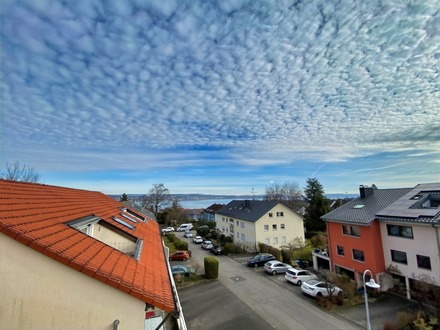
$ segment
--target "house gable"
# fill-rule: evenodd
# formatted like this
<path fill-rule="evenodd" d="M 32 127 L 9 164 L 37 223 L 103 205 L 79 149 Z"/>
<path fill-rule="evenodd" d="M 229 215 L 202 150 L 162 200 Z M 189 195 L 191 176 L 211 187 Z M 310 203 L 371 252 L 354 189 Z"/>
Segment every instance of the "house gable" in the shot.
<path fill-rule="evenodd" d="M 102 193 L 47 185 L 0 180 L 0 232 L 33 249 L 59 262 L 160 309 L 170 313 L 176 308 L 158 225 L 155 221 L 145 218 L 136 211 L 127 212 L 123 205 Z M 95 232 L 96 238 L 83 227 L 88 225 L 100 232 L 101 237 Z M 114 240 L 115 245 L 110 244 Z"/>

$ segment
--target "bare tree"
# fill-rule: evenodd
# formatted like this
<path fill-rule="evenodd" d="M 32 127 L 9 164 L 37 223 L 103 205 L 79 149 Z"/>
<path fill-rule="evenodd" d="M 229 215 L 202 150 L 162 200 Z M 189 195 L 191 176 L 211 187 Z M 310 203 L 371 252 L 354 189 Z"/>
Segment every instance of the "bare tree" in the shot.
<path fill-rule="evenodd" d="M 149 191 L 148 195 L 144 196 L 144 200 L 143 207 L 151 210 L 154 214 L 156 218 L 160 209 L 168 206 L 171 200 L 170 194 L 168 189 L 161 183 L 159 184 L 153 184 L 153 186 Z"/>
<path fill-rule="evenodd" d="M 282 185 L 274 183 L 266 187 L 266 191 L 264 199 L 267 200 L 274 200 L 286 203 L 292 209 L 296 210 L 303 205 L 302 198 L 302 191 L 298 183 L 294 182 L 286 182 Z"/>
<path fill-rule="evenodd" d="M 8 163 L 6 165 L 6 169 L 4 172 L 0 173 L 0 177 L 7 180 L 26 182 L 30 182 L 35 183 L 40 181 L 40 174 L 32 167 L 24 165 L 20 166 L 19 162 L 17 161 L 12 165 Z"/>

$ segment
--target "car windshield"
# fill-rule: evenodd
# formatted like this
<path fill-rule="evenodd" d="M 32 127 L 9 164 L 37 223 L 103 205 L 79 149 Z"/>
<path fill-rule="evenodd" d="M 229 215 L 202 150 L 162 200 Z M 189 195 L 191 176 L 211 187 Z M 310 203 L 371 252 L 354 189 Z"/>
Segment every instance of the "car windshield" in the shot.
<path fill-rule="evenodd" d="M 319 281 L 312 279 L 313 280 L 308 280 L 306 283 L 310 285 L 315 285 L 319 283 Z"/>

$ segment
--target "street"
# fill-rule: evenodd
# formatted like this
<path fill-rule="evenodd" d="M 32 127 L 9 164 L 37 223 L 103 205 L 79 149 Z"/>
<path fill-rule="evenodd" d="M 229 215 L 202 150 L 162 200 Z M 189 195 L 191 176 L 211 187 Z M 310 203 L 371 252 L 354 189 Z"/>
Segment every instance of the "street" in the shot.
<path fill-rule="evenodd" d="M 360 329 L 355 324 L 317 307 L 312 299 L 303 295 L 300 288 L 285 281 L 283 274 L 274 276 L 265 273 L 262 267 L 257 269 L 249 268 L 244 264 L 247 259 L 246 255 L 240 259 L 226 256 L 217 256 L 219 263 L 219 276 L 218 281 L 222 285 L 207 283 L 181 290 L 179 294 L 189 329 L 252 329 Z M 203 260 L 205 256 L 213 254 L 190 241 L 189 245 L 192 252 L 192 258 L 185 264 L 200 265 L 199 272 L 203 271 Z M 177 235 L 183 238 L 183 234 L 177 233 Z"/>

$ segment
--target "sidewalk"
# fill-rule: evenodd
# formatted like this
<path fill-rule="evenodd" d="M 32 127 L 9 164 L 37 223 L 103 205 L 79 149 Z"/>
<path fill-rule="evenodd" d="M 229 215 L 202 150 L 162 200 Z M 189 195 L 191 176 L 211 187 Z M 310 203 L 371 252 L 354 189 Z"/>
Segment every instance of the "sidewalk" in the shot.
<path fill-rule="evenodd" d="M 385 323 L 389 322 L 398 324 L 398 312 L 404 312 L 417 313 L 417 304 L 403 298 L 391 294 L 387 294 L 385 298 L 379 300 L 369 299 L 369 309 L 371 328 L 377 330 L 382 330 Z M 365 303 L 351 308 L 334 311 L 334 313 L 364 328 L 366 328 L 367 323 L 366 320 L 366 314 Z"/>

